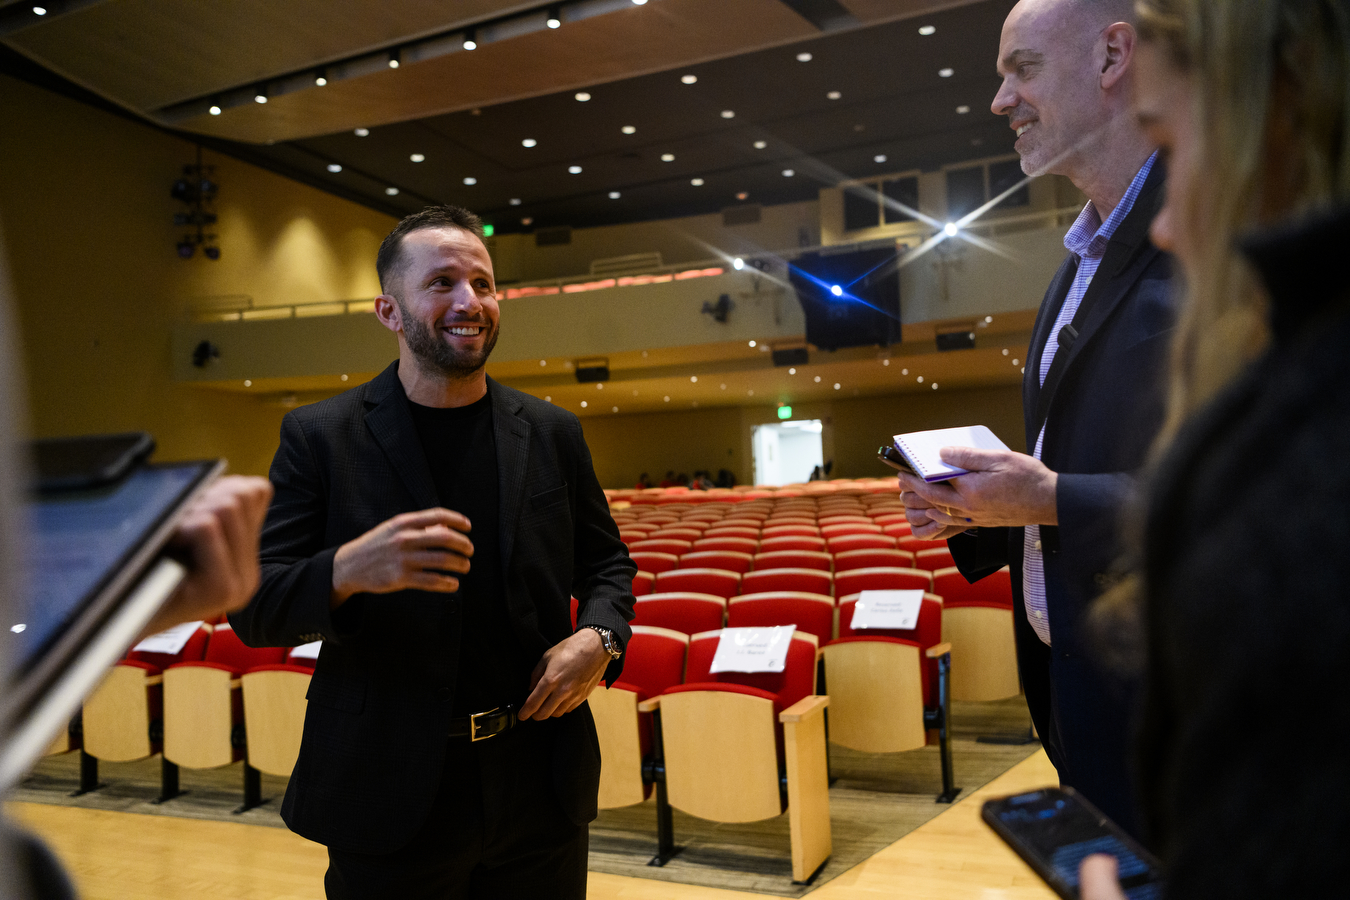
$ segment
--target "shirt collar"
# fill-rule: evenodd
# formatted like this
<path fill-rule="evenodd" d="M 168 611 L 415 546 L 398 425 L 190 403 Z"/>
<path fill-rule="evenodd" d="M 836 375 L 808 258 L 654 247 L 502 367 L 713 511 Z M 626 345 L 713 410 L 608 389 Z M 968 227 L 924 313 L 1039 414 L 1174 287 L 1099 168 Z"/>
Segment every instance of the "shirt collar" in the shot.
<path fill-rule="evenodd" d="M 1066 234 L 1064 240 L 1065 248 L 1080 258 L 1100 259 L 1104 254 L 1107 245 L 1119 225 L 1132 209 L 1135 201 L 1150 173 L 1157 155 L 1156 150 L 1138 171 L 1121 200 L 1104 223 L 1092 202 L 1088 202 Z"/>

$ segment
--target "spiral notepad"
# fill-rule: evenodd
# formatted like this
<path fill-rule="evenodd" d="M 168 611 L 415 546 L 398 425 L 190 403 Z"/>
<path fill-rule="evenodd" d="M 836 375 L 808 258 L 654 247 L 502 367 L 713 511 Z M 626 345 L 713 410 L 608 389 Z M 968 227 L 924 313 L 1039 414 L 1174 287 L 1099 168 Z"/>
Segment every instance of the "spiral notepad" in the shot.
<path fill-rule="evenodd" d="M 893 436 L 894 445 L 918 475 L 928 482 L 942 481 L 965 474 L 969 471 L 944 463 L 940 457 L 940 450 L 944 447 L 968 447 L 980 449 L 1001 450 L 1010 449 L 986 426 L 978 425 L 917 432 Z"/>

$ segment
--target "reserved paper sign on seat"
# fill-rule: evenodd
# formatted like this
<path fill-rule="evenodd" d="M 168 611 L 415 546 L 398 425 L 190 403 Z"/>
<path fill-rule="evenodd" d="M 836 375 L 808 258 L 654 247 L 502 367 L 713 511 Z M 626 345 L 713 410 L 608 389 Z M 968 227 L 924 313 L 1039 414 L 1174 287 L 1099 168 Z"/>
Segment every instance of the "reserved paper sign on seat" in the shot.
<path fill-rule="evenodd" d="M 160 633 L 147 637 L 133 647 L 134 651 L 175 655 L 181 652 L 190 638 L 204 622 L 200 620 L 181 624 Z"/>
<path fill-rule="evenodd" d="M 723 629 L 709 671 L 713 673 L 728 672 L 756 673 L 761 672 L 781 673 L 785 670 L 786 657 L 795 630 L 795 624 L 771 627 L 744 627 Z"/>
<path fill-rule="evenodd" d="M 883 629 L 910 630 L 916 627 L 924 592 L 920 590 L 864 590 L 855 604 L 850 626 L 854 629 Z"/>
<path fill-rule="evenodd" d="M 290 655 L 293 658 L 317 659 L 322 645 L 324 641 L 320 640 L 300 645 L 291 650 Z"/>

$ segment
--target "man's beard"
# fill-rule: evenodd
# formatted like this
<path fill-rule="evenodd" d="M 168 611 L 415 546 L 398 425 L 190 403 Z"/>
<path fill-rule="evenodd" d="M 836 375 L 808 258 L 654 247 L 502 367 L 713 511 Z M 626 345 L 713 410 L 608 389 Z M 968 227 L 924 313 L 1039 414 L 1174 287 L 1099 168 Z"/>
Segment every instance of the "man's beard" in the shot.
<path fill-rule="evenodd" d="M 464 351 L 440 339 L 436 331 L 411 315 L 401 301 L 397 301 L 401 316 L 404 340 L 420 366 L 425 371 L 436 372 L 452 378 L 464 378 L 477 372 L 483 368 L 497 341 L 498 328 L 484 323 L 459 323 L 465 326 L 479 325 L 485 329 L 490 328 L 481 350 Z"/>

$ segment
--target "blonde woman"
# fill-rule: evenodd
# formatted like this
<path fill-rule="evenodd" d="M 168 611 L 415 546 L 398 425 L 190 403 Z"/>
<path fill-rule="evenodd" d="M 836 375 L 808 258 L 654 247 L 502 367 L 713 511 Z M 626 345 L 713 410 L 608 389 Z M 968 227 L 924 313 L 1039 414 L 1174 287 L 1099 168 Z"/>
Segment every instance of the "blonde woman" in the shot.
<path fill-rule="evenodd" d="M 1341 0 L 1143 0 L 1136 110 L 1141 125 L 1170 158 L 1166 205 L 1151 228 L 1154 242 L 1173 251 L 1187 276 L 1188 294 L 1175 345 L 1169 417 L 1148 493 L 1143 545 L 1143 638 L 1147 688 L 1139 749 L 1140 786 L 1149 841 L 1164 857 L 1170 897 L 1319 897 L 1345 894 L 1350 875 L 1350 654 L 1350 282 L 1343 257 L 1350 239 L 1350 123 L 1350 3 Z M 1089 900 L 1121 897 L 1110 858 L 1093 856 L 1083 867 L 1083 896 Z"/>

